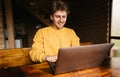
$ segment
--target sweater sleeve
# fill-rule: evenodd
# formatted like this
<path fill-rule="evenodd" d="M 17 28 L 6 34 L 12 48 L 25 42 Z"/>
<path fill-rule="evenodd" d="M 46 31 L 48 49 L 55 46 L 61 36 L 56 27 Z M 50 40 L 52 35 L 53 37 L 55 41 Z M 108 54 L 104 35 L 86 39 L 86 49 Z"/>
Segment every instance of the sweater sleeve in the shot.
<path fill-rule="evenodd" d="M 79 46 L 80 44 L 80 39 L 76 34 L 72 28 L 71 33 L 71 42 L 72 46 Z"/>
<path fill-rule="evenodd" d="M 31 57 L 32 61 L 37 62 L 44 62 L 45 60 L 46 55 L 45 54 L 43 46 L 45 45 L 43 45 L 44 43 L 43 33 L 40 31 L 38 31 L 35 35 L 33 39 L 33 43 L 32 48 L 29 54 L 30 54 L 30 59 Z"/>

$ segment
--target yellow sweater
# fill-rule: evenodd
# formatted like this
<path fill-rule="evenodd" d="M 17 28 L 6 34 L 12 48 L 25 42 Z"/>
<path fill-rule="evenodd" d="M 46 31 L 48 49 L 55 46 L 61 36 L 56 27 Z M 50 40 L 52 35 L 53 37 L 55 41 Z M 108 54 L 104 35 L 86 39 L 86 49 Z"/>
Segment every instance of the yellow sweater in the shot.
<path fill-rule="evenodd" d="M 38 30 L 35 35 L 33 41 L 34 42 L 32 46 L 32 48 L 30 52 L 30 58 L 35 62 L 44 62 L 45 60 L 46 55 L 56 55 L 58 54 L 58 50 L 59 48 L 68 47 L 75 46 L 79 46 L 79 39 L 75 33 L 73 29 L 71 29 L 63 27 L 62 29 L 58 30 L 55 29 L 51 26 L 44 28 Z"/>

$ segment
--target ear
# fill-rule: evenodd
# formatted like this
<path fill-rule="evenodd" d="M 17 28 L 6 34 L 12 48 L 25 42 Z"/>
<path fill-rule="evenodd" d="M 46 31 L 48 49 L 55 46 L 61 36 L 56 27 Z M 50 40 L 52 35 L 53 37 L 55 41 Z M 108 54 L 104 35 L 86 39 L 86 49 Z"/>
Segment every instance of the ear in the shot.
<path fill-rule="evenodd" d="M 53 20 L 53 16 L 51 15 L 50 14 L 50 19 Z"/>

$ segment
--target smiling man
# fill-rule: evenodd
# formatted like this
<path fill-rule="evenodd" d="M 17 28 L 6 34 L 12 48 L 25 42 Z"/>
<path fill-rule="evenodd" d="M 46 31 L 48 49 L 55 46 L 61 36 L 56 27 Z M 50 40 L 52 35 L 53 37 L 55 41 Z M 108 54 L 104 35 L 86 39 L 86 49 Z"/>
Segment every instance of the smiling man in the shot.
<path fill-rule="evenodd" d="M 60 10 L 56 11 L 53 15 L 50 15 L 50 17 L 54 24 L 53 23 L 53 28 L 58 29 L 62 29 L 66 22 L 67 18 L 67 12 L 65 11 Z"/>
<path fill-rule="evenodd" d="M 52 25 L 49 25 L 49 26 L 38 30 L 36 33 L 34 37 L 33 42 L 32 48 L 30 52 L 30 58 L 35 62 L 41 62 L 41 63 L 46 61 L 51 62 L 55 62 L 57 59 L 58 52 L 59 48 L 69 47 L 74 46 L 79 46 L 80 44 L 79 45 L 80 40 L 76 34 L 73 29 L 68 28 L 64 27 L 65 23 L 66 23 L 67 17 L 69 13 L 68 7 L 66 3 L 60 0 L 55 0 L 57 1 L 53 1 L 52 6 L 50 17 L 50 18 L 52 21 Z"/>

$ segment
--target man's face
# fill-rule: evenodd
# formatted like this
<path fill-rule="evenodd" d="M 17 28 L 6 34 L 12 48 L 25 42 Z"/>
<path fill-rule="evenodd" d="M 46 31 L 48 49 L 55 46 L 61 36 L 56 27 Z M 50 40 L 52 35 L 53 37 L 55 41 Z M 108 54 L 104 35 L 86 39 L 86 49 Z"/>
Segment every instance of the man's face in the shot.
<path fill-rule="evenodd" d="M 67 19 L 67 13 L 68 12 L 59 10 L 57 11 L 52 15 L 50 15 L 51 20 L 53 21 L 53 27 L 57 29 L 61 29 L 65 24 Z"/>

